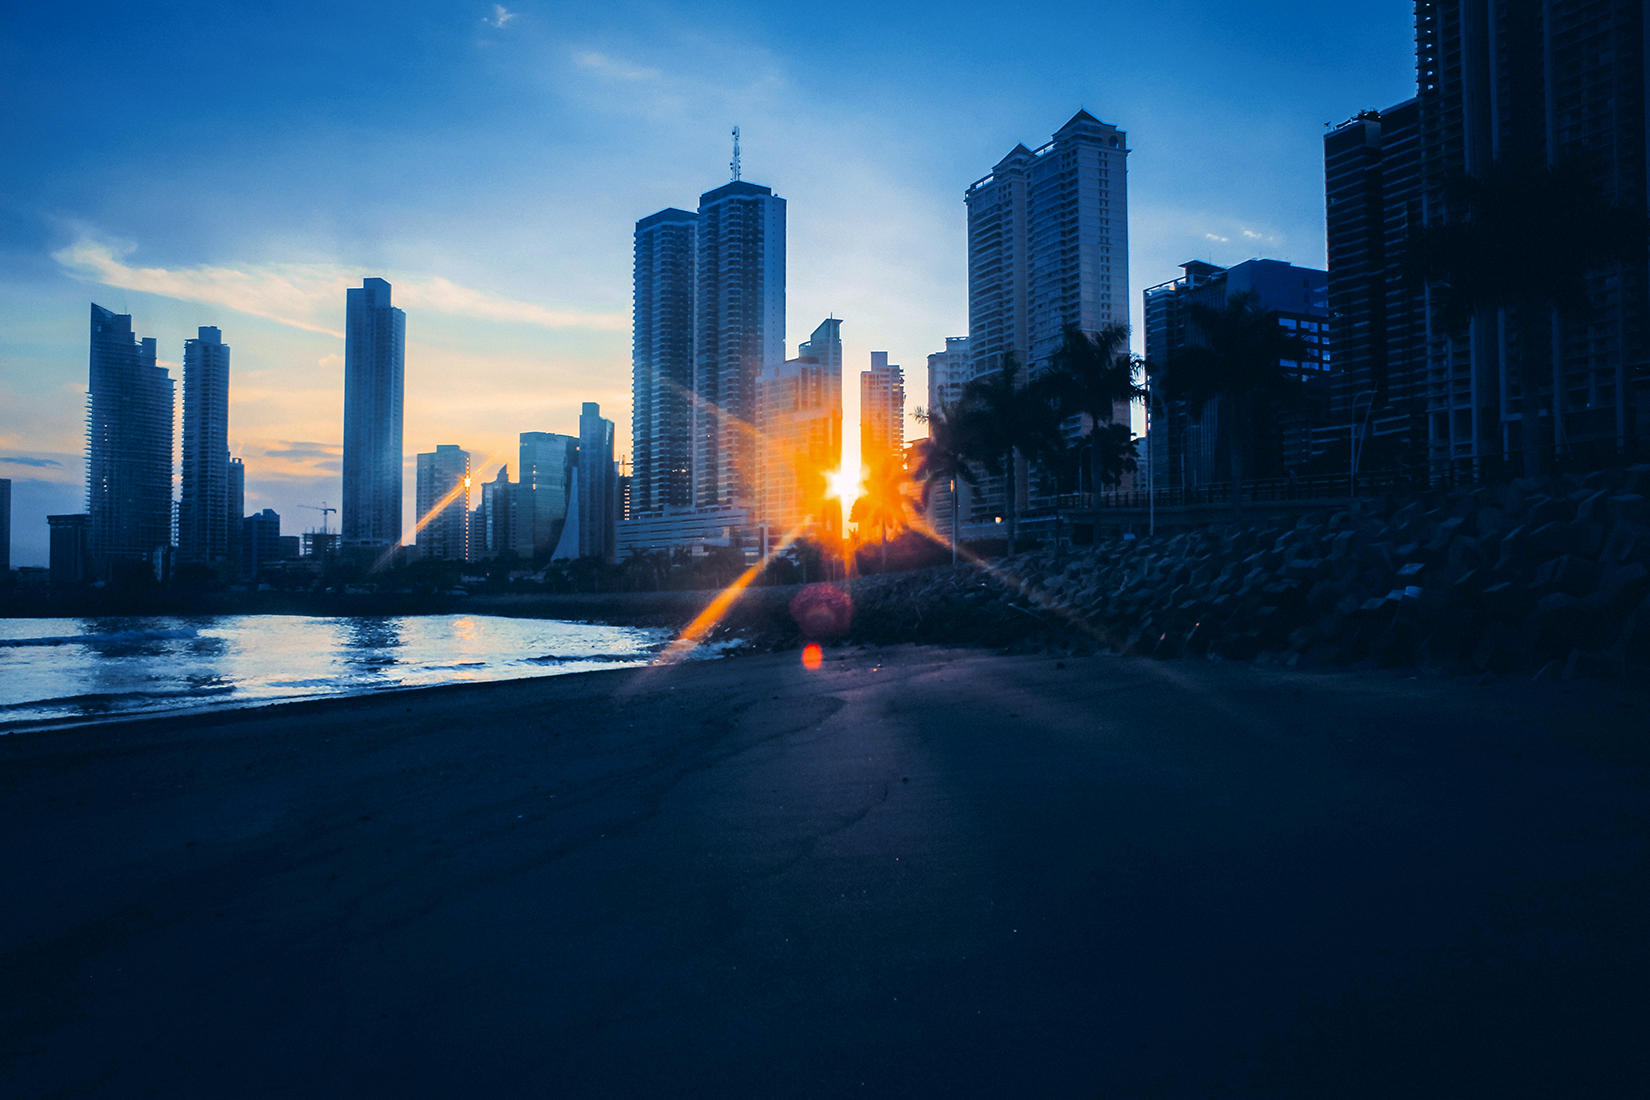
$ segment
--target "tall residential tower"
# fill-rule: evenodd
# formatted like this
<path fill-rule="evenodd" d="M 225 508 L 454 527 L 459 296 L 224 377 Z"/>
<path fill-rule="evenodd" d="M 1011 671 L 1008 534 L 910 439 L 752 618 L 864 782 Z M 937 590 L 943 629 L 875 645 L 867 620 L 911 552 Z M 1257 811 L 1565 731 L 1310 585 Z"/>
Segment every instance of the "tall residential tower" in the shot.
<path fill-rule="evenodd" d="M 180 503 L 178 517 L 178 542 L 180 562 L 214 566 L 229 562 L 232 549 L 231 521 L 239 523 L 238 502 L 231 499 L 228 441 L 228 398 L 230 350 L 217 327 L 205 326 L 198 328 L 198 338 L 185 341 L 183 364 L 184 388 Z"/>
<path fill-rule="evenodd" d="M 691 506 L 693 494 L 692 471 L 694 355 L 694 316 L 697 213 L 669 207 L 636 223 L 634 245 L 632 513 L 649 513 L 666 506 Z"/>
<path fill-rule="evenodd" d="M 97 575 L 107 576 L 116 559 L 147 560 L 156 550 L 172 546 L 172 507 L 174 383 L 167 371 L 156 364 L 156 340 L 133 335 L 130 315 L 119 315 L 92 303 L 90 366 L 87 425 L 88 439 L 87 472 L 88 548 Z"/>
<path fill-rule="evenodd" d="M 391 305 L 391 285 L 380 278 L 365 278 L 362 287 L 347 290 L 344 429 L 342 463 L 343 485 L 341 524 L 343 545 L 386 550 L 399 544 L 402 533 L 402 450 L 405 313 Z"/>

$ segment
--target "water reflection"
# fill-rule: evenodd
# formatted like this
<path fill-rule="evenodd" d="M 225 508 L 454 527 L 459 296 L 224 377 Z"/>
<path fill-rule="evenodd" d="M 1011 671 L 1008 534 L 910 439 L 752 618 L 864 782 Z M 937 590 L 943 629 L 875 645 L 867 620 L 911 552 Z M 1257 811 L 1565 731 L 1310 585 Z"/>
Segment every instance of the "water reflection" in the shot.
<path fill-rule="evenodd" d="M 296 616 L 229 616 L 221 617 L 131 617 L 77 620 L 0 620 L 0 729 L 43 719 L 126 713 L 147 713 L 454 682 L 535 676 L 645 663 L 668 638 L 664 630 L 474 616 L 319 618 Z"/>

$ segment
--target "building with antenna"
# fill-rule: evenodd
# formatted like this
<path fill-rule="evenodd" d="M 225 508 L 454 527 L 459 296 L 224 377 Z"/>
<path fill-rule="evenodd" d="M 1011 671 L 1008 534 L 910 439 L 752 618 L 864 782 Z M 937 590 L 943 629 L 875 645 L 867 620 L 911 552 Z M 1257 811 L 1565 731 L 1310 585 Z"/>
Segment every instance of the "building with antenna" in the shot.
<path fill-rule="evenodd" d="M 231 347 L 223 342 L 218 327 L 200 326 L 197 338 L 185 342 L 183 362 L 183 416 L 180 499 L 178 513 L 178 561 L 215 568 L 232 560 L 231 521 L 239 522 L 237 502 L 231 500 L 230 467 L 228 448 L 228 394 Z"/>
<path fill-rule="evenodd" d="M 113 576 L 120 562 L 149 562 L 157 551 L 167 552 L 172 544 L 172 509 L 174 382 L 167 371 L 156 363 L 156 339 L 134 336 L 131 315 L 117 315 L 95 303 L 91 305 L 91 341 L 87 426 L 87 548 L 93 572 L 101 579 Z"/>

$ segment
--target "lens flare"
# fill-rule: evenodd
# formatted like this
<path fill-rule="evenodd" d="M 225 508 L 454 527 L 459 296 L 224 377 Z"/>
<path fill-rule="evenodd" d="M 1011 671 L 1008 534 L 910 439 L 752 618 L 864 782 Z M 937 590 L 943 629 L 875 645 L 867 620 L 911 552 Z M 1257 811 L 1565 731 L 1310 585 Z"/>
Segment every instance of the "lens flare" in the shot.
<path fill-rule="evenodd" d="M 801 659 L 804 668 L 810 671 L 818 670 L 821 666 L 823 661 L 822 647 L 816 643 L 810 643 L 803 648 Z"/>

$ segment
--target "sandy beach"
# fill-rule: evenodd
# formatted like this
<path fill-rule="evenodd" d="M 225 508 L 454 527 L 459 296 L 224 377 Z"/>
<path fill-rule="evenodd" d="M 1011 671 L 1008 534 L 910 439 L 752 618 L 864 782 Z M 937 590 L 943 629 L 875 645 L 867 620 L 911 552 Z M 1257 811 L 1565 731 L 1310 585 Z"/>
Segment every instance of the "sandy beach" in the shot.
<path fill-rule="evenodd" d="M 1650 695 L 1627 687 L 1411 679 L 1408 673 L 1312 674 L 1218 663 L 988 655 L 975 650 L 835 649 L 816 673 L 784 653 L 10 735 L 0 739 L 2 1093 L 8 1097 L 839 1096 L 1608 1096 L 1636 1094 L 1646 1083 Z"/>

